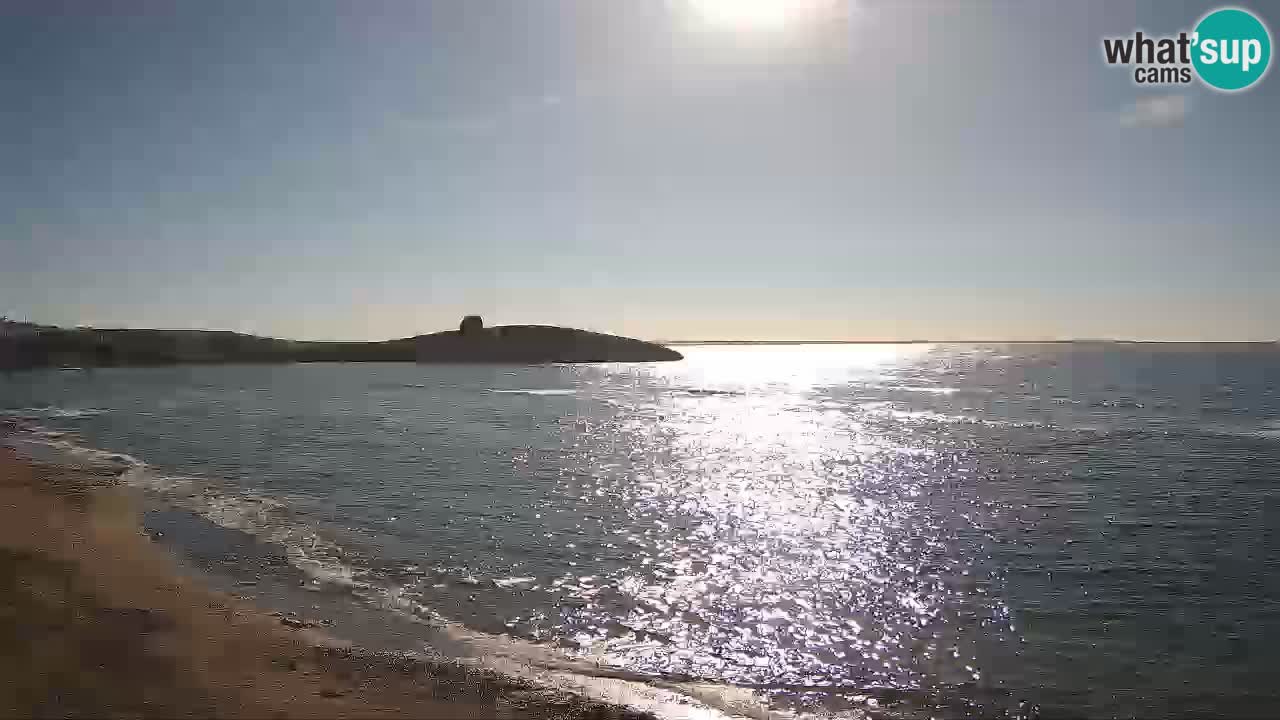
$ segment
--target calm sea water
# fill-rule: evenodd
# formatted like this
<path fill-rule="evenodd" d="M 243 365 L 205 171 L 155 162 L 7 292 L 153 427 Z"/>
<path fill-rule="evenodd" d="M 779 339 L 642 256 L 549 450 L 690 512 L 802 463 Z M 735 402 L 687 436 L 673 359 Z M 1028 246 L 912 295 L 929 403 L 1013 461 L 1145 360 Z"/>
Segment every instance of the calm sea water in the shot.
<path fill-rule="evenodd" d="M 22 373 L 0 380 L 0 408 L 70 435 L 29 433 L 29 441 L 120 462 L 127 481 L 204 517 L 287 548 L 289 560 L 319 587 L 345 589 L 371 601 L 369 611 L 440 616 L 482 633 L 505 634 L 613 669 L 669 679 L 695 678 L 754 689 L 780 703 L 909 715 L 987 713 L 1057 716 L 1273 716 L 1280 708 L 1280 425 L 1280 352 L 1143 346 L 864 346 L 690 347 L 683 363 L 531 367 L 374 365 L 235 366 Z"/>

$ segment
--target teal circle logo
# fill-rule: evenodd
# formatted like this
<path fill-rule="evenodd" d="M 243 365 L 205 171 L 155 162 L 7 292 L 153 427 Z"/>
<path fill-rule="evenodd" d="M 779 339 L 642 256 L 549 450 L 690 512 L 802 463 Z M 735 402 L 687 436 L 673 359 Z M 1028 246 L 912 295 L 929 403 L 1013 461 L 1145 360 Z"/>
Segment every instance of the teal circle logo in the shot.
<path fill-rule="evenodd" d="M 1242 90 L 1258 82 L 1267 71 L 1271 54 L 1271 38 L 1267 27 L 1250 12 L 1236 8 L 1224 8 L 1213 11 L 1201 19 L 1194 30 L 1192 62 L 1201 80 L 1211 87 L 1227 92 Z"/>

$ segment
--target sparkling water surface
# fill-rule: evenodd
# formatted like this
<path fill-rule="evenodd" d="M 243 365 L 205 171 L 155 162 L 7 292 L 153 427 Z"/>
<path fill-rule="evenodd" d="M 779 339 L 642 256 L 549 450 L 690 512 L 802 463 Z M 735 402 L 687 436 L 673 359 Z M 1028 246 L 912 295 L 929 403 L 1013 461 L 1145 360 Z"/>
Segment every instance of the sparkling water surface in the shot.
<path fill-rule="evenodd" d="M 1280 592 L 1277 482 L 1280 460 L 1280 352 L 1239 347 L 1111 345 L 940 346 L 935 345 L 689 346 L 679 363 L 526 367 L 329 364 L 21 372 L 0 380 L 0 409 L 75 436 L 42 436 L 49 443 L 100 448 L 144 462 L 125 478 L 219 523 L 288 547 L 290 560 L 322 585 L 355 588 L 402 611 L 435 613 L 480 631 L 513 635 L 622 671 L 663 679 L 694 678 L 752 688 L 785 703 L 903 714 L 1185 715 L 1270 716 L 1280 704 L 1271 676 L 1280 664 Z"/>

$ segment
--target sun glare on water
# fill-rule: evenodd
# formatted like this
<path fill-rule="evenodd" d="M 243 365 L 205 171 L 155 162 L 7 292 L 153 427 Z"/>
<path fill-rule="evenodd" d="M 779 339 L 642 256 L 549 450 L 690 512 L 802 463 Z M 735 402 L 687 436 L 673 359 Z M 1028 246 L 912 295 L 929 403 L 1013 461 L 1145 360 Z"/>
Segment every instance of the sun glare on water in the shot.
<path fill-rule="evenodd" d="M 709 24 L 729 29 L 744 30 L 779 30 L 794 24 L 815 20 L 833 8 L 839 0 L 686 0 L 687 5 L 696 15 Z"/>

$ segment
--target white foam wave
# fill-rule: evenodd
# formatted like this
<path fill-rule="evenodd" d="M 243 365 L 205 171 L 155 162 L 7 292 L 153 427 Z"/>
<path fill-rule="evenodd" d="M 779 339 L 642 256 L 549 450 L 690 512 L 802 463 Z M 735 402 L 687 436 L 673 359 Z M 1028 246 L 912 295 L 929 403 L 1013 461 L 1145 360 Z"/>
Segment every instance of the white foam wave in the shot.
<path fill-rule="evenodd" d="M 887 386 L 886 389 L 907 392 L 947 395 L 951 395 L 961 391 L 960 388 L 953 387 L 931 386 Z"/>
<path fill-rule="evenodd" d="M 983 423 L 979 419 L 961 415 L 950 415 L 926 410 L 918 411 L 906 410 L 895 407 L 893 403 L 888 401 L 872 401 L 860 403 L 858 407 L 870 415 L 876 415 L 910 422 L 915 421 L 942 423 Z"/>
<path fill-rule="evenodd" d="M 331 586 L 351 587 L 357 584 L 356 571 L 342 559 L 346 552 L 340 545 L 324 537 L 311 526 L 299 521 L 286 503 L 276 498 L 245 491 L 231 491 L 208 479 L 166 475 L 143 464 L 121 475 L 121 481 L 130 486 L 156 493 L 173 505 L 192 512 L 221 527 L 246 533 L 261 541 L 282 547 L 290 565 L 305 574 L 316 587 Z"/>
<path fill-rule="evenodd" d="M 507 578 L 497 579 L 493 581 L 495 586 L 505 588 L 530 584 L 536 582 L 537 578 L 533 577 L 509 577 Z"/>
<path fill-rule="evenodd" d="M 361 573 L 342 561 L 344 549 L 296 518 L 283 500 L 249 492 L 235 491 L 209 479 L 165 474 L 133 456 L 85 446 L 63 433 L 32 425 L 22 425 L 5 440 L 56 451 L 67 464 L 95 464 L 118 470 L 121 484 L 155 494 L 171 505 L 192 512 L 220 526 L 253 535 L 261 541 L 282 546 L 290 564 L 310 578 L 309 590 L 329 585 L 342 587 L 364 601 L 427 623 L 439 631 L 439 649 L 462 662 L 648 712 L 671 719 L 726 720 L 731 716 L 718 708 L 733 707 L 736 715 L 770 717 L 756 697 L 717 696 L 733 688 L 654 682 L 573 658 L 542 644 L 477 631 L 447 619 L 402 587 L 363 582 Z M 510 577 L 491 580 L 496 588 L 524 587 L 537 581 L 536 577 Z M 483 582 L 467 577 L 478 585 Z"/>
<path fill-rule="evenodd" d="M 5 444 L 36 459 L 47 460 L 75 467 L 121 473 L 142 464 L 140 460 L 128 454 L 109 451 L 82 445 L 70 434 L 33 425 L 6 438 Z"/>
<path fill-rule="evenodd" d="M 1021 421 L 983 418 L 966 415 L 941 413 L 929 410 L 909 410 L 898 407 L 892 401 L 871 401 L 861 403 L 857 406 L 869 416 L 893 419 L 908 423 L 926 423 L 958 425 L 962 424 L 998 427 L 1044 427 L 1046 423 L 1027 420 Z"/>
<path fill-rule="evenodd" d="M 37 408 L 29 408 L 0 410 L 0 415 L 14 417 L 22 417 L 52 419 L 75 419 L 105 414 L 109 410 L 94 408 L 74 408 L 41 407 Z"/>
<path fill-rule="evenodd" d="M 355 571 L 341 559 L 345 552 L 338 544 L 325 538 L 309 525 L 299 522 L 283 501 L 263 495 L 230 489 L 210 479 L 166 474 L 133 456 L 83 445 L 67 434 L 32 425 L 24 427 L 6 439 L 6 444 L 29 456 L 69 466 L 110 471 L 118 474 L 122 485 L 155 494 L 171 505 L 194 513 L 222 527 L 247 533 L 264 542 L 281 545 L 290 564 L 303 573 L 318 586 L 330 585 L 349 586 L 356 584 Z"/>
<path fill-rule="evenodd" d="M 572 395 L 577 392 L 572 389 L 492 389 L 490 392 L 502 394 L 517 394 L 547 396 L 564 395 Z"/>
<path fill-rule="evenodd" d="M 1280 422 L 1273 422 L 1257 427 L 1222 425 L 1205 425 L 1198 428 L 1202 432 L 1214 435 L 1233 437 L 1268 440 L 1280 440 Z"/>

